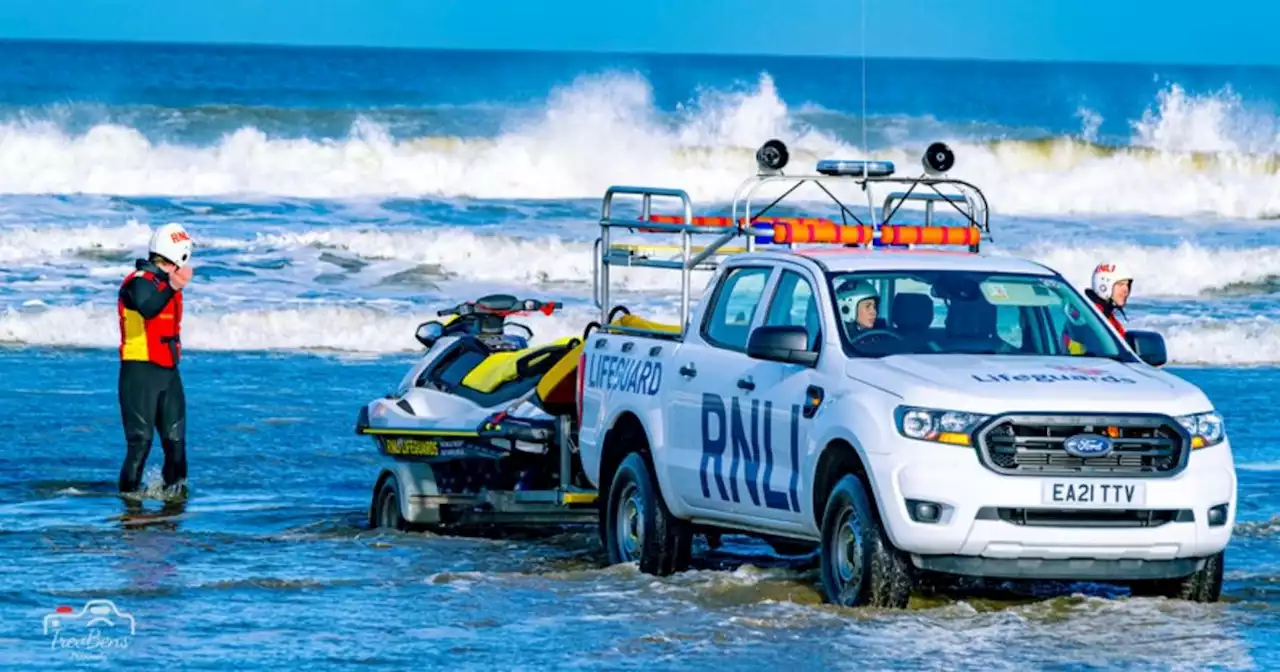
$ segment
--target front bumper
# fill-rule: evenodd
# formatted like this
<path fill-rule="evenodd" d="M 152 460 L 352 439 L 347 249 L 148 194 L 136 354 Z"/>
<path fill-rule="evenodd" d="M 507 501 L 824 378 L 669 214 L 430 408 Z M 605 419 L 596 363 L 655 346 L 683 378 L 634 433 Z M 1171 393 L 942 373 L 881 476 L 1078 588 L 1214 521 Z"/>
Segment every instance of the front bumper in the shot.
<path fill-rule="evenodd" d="M 881 513 L 889 538 L 921 568 L 959 574 L 1013 578 L 1104 579 L 1127 580 L 1184 576 L 1201 567 L 1202 559 L 1223 550 L 1229 541 L 1236 514 L 1236 477 L 1228 442 L 1193 451 L 1185 469 L 1171 478 L 1122 478 L 1094 475 L 1075 477 L 1014 476 L 998 474 L 982 465 L 973 448 L 939 445 L 898 438 L 883 471 L 876 471 L 876 483 L 889 485 L 879 493 Z M 1078 484 L 1094 484 L 1093 495 L 1100 495 L 1099 485 L 1120 486 L 1107 488 L 1108 501 L 1091 504 L 1052 502 L 1055 493 L 1060 500 Z M 1114 502 L 1110 493 L 1132 495 L 1138 502 Z M 921 502 L 925 513 L 937 513 L 935 522 L 921 517 Z M 1210 513 L 1217 506 L 1212 525 Z"/>

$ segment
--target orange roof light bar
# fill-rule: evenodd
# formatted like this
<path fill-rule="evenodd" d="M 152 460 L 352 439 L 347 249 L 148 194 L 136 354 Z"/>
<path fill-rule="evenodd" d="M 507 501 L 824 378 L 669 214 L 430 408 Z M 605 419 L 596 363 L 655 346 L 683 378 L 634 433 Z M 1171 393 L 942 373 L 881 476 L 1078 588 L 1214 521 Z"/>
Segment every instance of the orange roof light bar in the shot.
<path fill-rule="evenodd" d="M 757 244 L 803 244 L 828 243 L 846 245 L 866 245 L 878 240 L 885 245 L 924 245 L 975 246 L 981 243 L 981 229 L 975 226 L 884 225 L 877 230 L 871 225 L 841 225 L 827 218 L 795 217 L 760 217 L 753 220 L 754 238 Z M 693 227 L 729 227 L 735 225 L 729 216 L 694 216 L 691 220 Z M 651 214 L 646 221 L 662 224 L 685 224 L 684 218 L 677 215 Z M 656 231 L 641 228 L 645 233 Z"/>
<path fill-rule="evenodd" d="M 781 244 L 790 243 L 817 243 L 866 244 L 874 240 L 874 229 L 867 225 L 839 225 L 829 220 L 819 219 L 803 219 L 798 221 L 778 222 L 772 224 L 772 236 L 756 235 L 756 242 Z"/>
<path fill-rule="evenodd" d="M 777 224 L 808 225 L 816 223 L 822 223 L 828 226 L 836 226 L 835 222 L 829 219 L 823 218 L 791 217 L 757 217 L 752 220 L 755 229 L 767 228 Z M 691 220 L 691 225 L 697 227 L 730 227 L 735 225 L 730 216 L 693 216 Z M 685 221 L 682 216 L 674 215 L 651 214 L 646 221 L 658 224 L 684 225 Z M 663 230 L 639 227 L 638 230 L 645 233 L 663 232 Z M 745 224 L 745 218 L 739 218 L 739 224 Z"/>
<path fill-rule="evenodd" d="M 965 245 L 971 246 L 981 244 L 981 230 L 975 226 L 937 226 L 931 227 L 915 225 L 887 225 L 880 228 L 880 240 L 885 244 Z"/>

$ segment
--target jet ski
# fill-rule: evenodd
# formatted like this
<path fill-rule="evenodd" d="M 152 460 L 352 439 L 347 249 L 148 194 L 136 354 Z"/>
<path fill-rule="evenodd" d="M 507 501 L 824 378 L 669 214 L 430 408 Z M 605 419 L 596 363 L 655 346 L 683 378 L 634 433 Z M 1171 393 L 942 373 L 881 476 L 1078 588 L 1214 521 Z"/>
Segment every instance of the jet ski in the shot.
<path fill-rule="evenodd" d="M 442 319 L 420 323 L 414 336 L 426 349 L 401 380 L 396 390 L 359 408 L 355 433 L 371 437 L 385 461 L 375 482 L 369 514 L 370 526 L 402 530 L 437 529 L 500 525 L 537 526 L 597 522 L 596 493 L 583 476 L 575 445 L 578 372 L 584 338 L 570 337 L 531 347 L 532 329 L 508 318 L 541 314 L 549 316 L 563 304 L 494 293 L 437 312 Z"/>

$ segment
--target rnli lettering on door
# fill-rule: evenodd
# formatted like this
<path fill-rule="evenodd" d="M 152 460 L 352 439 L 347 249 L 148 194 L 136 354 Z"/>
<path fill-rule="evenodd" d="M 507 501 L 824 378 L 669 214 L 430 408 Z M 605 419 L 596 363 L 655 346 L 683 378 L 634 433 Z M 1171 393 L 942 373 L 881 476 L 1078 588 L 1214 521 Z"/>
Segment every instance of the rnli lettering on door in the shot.
<path fill-rule="evenodd" d="M 785 511 L 800 512 L 798 497 L 800 405 L 792 404 L 789 415 L 789 442 L 782 457 L 790 464 L 790 476 L 786 491 L 775 490 L 772 477 L 776 459 L 773 438 L 773 403 L 756 399 L 743 401 L 738 397 L 731 397 L 728 405 L 720 395 L 704 392 L 701 407 L 702 454 L 699 469 L 702 495 L 709 499 L 716 495 L 723 501 L 741 502 L 738 473 L 740 466 L 746 493 L 753 505 Z M 729 469 L 725 470 L 726 451 L 729 455 Z"/>

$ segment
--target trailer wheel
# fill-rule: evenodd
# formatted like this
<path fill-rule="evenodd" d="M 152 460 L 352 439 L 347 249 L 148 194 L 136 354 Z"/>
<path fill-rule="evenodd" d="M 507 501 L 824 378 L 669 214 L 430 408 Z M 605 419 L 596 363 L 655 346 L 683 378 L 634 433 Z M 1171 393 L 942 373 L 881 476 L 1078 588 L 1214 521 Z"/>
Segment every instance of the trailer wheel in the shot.
<path fill-rule="evenodd" d="M 667 508 L 645 459 L 638 453 L 631 453 L 623 461 L 615 473 L 604 514 L 605 541 L 608 565 L 638 561 L 640 570 L 645 573 L 664 576 L 686 569 L 690 561 L 692 536 L 684 524 L 673 516 Z"/>
<path fill-rule="evenodd" d="M 849 474 L 842 477 L 834 486 L 828 498 L 822 521 L 822 550 L 820 556 L 820 571 L 824 597 L 829 602 L 848 607 L 868 606 L 894 608 L 906 608 L 914 585 L 913 567 L 906 555 L 894 547 L 885 532 L 880 518 L 872 505 L 865 486 L 856 475 Z"/>
<path fill-rule="evenodd" d="M 397 478 L 393 475 L 389 475 L 376 490 L 370 514 L 370 521 L 371 527 L 407 531 L 409 527 L 408 523 L 403 516 L 400 503 L 400 491 Z"/>

